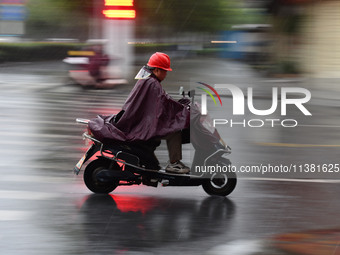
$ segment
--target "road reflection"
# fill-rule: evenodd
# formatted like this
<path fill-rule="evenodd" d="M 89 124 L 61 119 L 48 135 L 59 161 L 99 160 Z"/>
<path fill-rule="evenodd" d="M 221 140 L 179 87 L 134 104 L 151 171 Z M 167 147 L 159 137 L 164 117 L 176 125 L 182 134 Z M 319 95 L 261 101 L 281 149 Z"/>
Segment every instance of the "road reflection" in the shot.
<path fill-rule="evenodd" d="M 144 196 L 120 195 L 103 195 L 93 194 L 85 198 L 80 208 L 80 212 L 83 218 L 82 222 L 87 241 L 87 250 L 104 251 L 140 251 L 146 249 L 158 248 L 178 243 L 185 243 L 193 241 L 200 241 L 226 232 L 232 223 L 233 218 L 235 214 L 235 206 L 233 202 L 227 198 L 213 197 L 209 197 L 201 201 L 186 199 L 173 199 Z"/>

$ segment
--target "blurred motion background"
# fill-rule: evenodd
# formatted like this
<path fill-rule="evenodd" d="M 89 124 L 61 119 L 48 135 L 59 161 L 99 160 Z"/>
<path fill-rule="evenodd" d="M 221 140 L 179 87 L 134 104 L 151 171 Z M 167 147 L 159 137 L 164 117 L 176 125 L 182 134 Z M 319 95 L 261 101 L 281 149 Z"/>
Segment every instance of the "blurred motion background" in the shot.
<path fill-rule="evenodd" d="M 165 1 L 151 0 L 145 1 L 119 0 L 75 0 L 71 1 L 63 0 L 56 1 L 48 0 L 1 0 L 0 33 L 0 59 L 2 63 L 10 61 L 26 61 L 60 59 L 64 58 L 69 50 L 81 48 L 91 40 L 105 40 L 105 48 L 112 58 L 119 59 L 126 67 L 143 59 L 151 53 L 157 51 L 165 51 L 180 54 L 232 59 L 245 62 L 266 75 L 277 76 L 307 75 L 322 78 L 339 77 L 340 53 L 338 41 L 340 26 L 339 12 L 340 2 L 332 0 L 321 1 L 301 0 L 258 0 L 246 1 L 225 0 L 197 1 L 193 0 L 181 1 L 177 0 Z M 124 11 L 132 10 L 136 13 L 130 17 L 111 16 L 103 13 L 107 8 Z"/>
<path fill-rule="evenodd" d="M 340 1 L 336 0 L 0 0 L 0 220 L 1 224 L 0 253 L 9 255 L 66 254 L 150 254 L 235 254 L 231 252 L 206 252 L 227 242 L 267 238 L 278 233 L 320 228 L 335 228 L 339 226 L 339 171 L 255 174 L 238 174 L 238 185 L 229 198 L 208 198 L 200 187 L 157 187 L 133 186 L 119 187 L 112 197 L 91 195 L 80 176 L 73 176 L 72 169 L 88 148 L 81 136 L 85 128 L 74 123 L 76 118 L 93 118 L 99 114 L 107 115 L 119 112 L 134 84 L 137 71 L 147 62 L 151 54 L 157 51 L 165 52 L 171 57 L 173 72 L 169 72 L 163 84 L 166 91 L 177 100 L 180 85 L 187 89 L 199 82 L 210 84 L 232 84 L 239 87 L 246 96 L 248 87 L 254 88 L 254 109 L 269 109 L 272 104 L 272 87 L 291 87 L 304 87 L 312 93 L 312 99 L 304 105 L 313 115 L 305 117 L 297 107 L 289 104 L 286 117 L 281 115 L 279 102 L 277 111 L 269 116 L 256 116 L 247 111 L 241 116 L 233 116 L 231 112 L 233 97 L 220 91 L 224 107 L 216 106 L 208 97 L 208 109 L 211 117 L 239 121 L 253 119 L 297 119 L 299 126 L 292 128 L 265 125 L 261 128 L 221 126 L 217 128 L 222 137 L 233 149 L 230 159 L 233 165 L 272 165 L 321 166 L 339 166 L 340 142 L 340 42 Z M 81 67 L 92 54 L 98 45 L 109 58 L 108 69 L 116 84 L 108 89 L 85 89 L 84 85 L 69 82 L 71 72 L 82 75 L 72 62 L 75 58 Z M 165 143 L 155 150 L 159 160 L 163 166 L 169 157 Z M 183 162 L 190 165 L 191 147 L 186 144 L 183 148 Z M 240 242 L 239 252 L 250 247 L 246 243 Z M 331 245 L 332 254 L 340 241 L 336 240 Z M 125 209 L 117 205 L 125 200 Z M 62 62 L 69 57 L 69 63 Z"/>

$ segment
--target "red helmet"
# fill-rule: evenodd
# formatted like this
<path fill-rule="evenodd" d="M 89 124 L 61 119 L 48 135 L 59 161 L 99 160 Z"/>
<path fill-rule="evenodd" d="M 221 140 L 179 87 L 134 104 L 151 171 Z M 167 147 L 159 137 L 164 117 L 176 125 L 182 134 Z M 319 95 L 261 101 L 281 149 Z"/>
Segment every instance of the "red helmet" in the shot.
<path fill-rule="evenodd" d="M 170 58 L 167 54 L 159 52 L 155 52 L 150 58 L 147 64 L 149 67 L 153 67 L 162 69 L 168 71 L 172 71 L 172 69 L 170 67 Z"/>

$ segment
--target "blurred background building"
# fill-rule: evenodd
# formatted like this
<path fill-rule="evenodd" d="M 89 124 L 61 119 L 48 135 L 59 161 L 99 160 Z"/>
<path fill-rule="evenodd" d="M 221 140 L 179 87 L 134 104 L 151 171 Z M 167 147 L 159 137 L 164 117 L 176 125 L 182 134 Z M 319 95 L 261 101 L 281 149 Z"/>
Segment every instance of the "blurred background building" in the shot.
<path fill-rule="evenodd" d="M 14 35 L 17 36 L 21 36 L 25 34 L 25 21 L 27 16 L 26 1 L 24 0 L 0 0 L 0 34 L 4 36 L 10 36 Z"/>
<path fill-rule="evenodd" d="M 286 69 L 307 74 L 313 77 L 330 78 L 339 78 L 340 58 L 340 47 L 339 43 L 340 29 L 340 2 L 333 0 L 316 1 L 308 0 L 272 0 L 268 6 L 268 11 L 272 16 L 273 32 L 276 39 L 272 51 L 277 63 L 281 64 Z"/>

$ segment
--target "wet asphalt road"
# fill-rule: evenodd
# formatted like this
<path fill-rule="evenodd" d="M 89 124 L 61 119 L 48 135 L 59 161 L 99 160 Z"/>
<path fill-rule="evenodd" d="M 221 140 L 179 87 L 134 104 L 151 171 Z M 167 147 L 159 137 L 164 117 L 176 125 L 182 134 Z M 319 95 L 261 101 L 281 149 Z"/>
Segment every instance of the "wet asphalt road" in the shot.
<path fill-rule="evenodd" d="M 75 177 L 72 172 L 73 167 L 87 148 L 81 138 L 83 127 L 74 123 L 75 118 L 88 118 L 99 114 L 118 112 L 126 97 L 130 87 L 121 86 L 111 90 L 83 90 L 76 86 L 63 85 L 60 81 L 63 77 L 52 79 L 55 74 L 17 74 L 3 73 L 0 114 L 0 163 L 1 167 L 0 190 L 0 254 L 7 254 L 223 254 L 228 252 L 228 245 L 239 243 L 243 254 L 251 254 L 257 250 L 250 245 L 252 241 L 270 237 L 275 234 L 302 230 L 339 227 L 338 215 L 340 204 L 338 198 L 340 187 L 337 180 L 339 173 L 329 173 L 259 174 L 239 173 L 240 178 L 235 191 L 227 198 L 208 197 L 200 187 L 120 187 L 110 195 L 94 195 L 84 186 L 81 175 Z M 263 130 L 245 128 L 235 129 L 220 128 L 220 132 L 233 149 L 231 160 L 236 165 L 273 164 L 334 164 L 339 163 L 338 120 L 338 108 L 333 106 L 309 105 L 315 119 L 300 118 L 299 112 L 292 111 L 292 116 L 298 118 L 304 126 L 298 127 L 294 130 L 263 128 Z M 162 144 L 157 153 L 163 165 L 167 159 L 165 146 Z M 184 147 L 185 162 L 189 161 L 190 148 Z M 212 112 L 213 116 L 224 114 L 217 110 Z M 300 181 L 299 178 L 309 178 L 311 181 Z M 265 99 L 259 103 L 267 104 Z"/>

